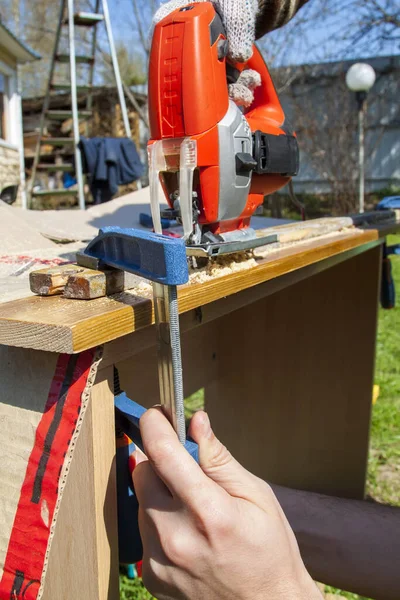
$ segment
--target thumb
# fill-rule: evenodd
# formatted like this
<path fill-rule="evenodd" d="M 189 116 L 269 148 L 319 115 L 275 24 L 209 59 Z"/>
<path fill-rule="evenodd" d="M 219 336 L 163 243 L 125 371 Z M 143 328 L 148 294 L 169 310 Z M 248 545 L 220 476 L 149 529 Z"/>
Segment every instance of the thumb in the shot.
<path fill-rule="evenodd" d="M 199 464 L 204 473 L 211 479 L 223 488 L 231 495 L 237 497 L 243 497 L 244 489 L 254 483 L 255 477 L 244 468 L 231 454 L 215 435 L 211 427 L 208 415 L 202 411 L 198 411 L 192 418 L 188 434 L 199 445 Z"/>
<path fill-rule="evenodd" d="M 202 411 L 198 411 L 192 418 L 188 434 L 199 446 L 199 464 L 204 473 L 227 492 L 230 496 L 251 502 L 262 510 L 277 517 L 282 518 L 283 512 L 270 486 L 242 466 L 231 454 L 215 435 L 212 429 L 208 415 Z"/>

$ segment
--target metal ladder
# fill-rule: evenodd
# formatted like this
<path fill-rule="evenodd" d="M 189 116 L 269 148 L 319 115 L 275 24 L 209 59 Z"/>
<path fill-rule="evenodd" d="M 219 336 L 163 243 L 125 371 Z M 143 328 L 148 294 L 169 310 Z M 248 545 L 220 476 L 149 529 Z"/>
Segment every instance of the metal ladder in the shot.
<path fill-rule="evenodd" d="M 92 115 L 94 70 L 98 24 L 104 22 L 106 29 L 123 121 L 127 137 L 131 138 L 131 133 L 128 115 L 114 42 L 107 0 L 96 0 L 94 12 L 74 12 L 74 0 L 62 0 L 54 48 L 51 61 L 49 78 L 40 121 L 40 130 L 32 170 L 29 189 L 29 207 L 32 208 L 33 197 L 58 196 L 78 196 L 80 210 L 85 210 L 84 181 L 81 152 L 79 147 L 80 135 L 79 125 L 81 121 L 87 121 Z M 77 188 L 73 190 L 65 189 L 34 190 L 35 180 L 38 171 L 46 171 L 54 173 L 76 172 Z M 70 162 L 58 162 L 54 164 L 40 163 L 41 147 L 46 144 L 59 148 L 66 147 L 71 147 L 70 157 L 75 156 L 75 165 Z M 48 137 L 44 135 L 47 119 L 63 120 L 72 117 L 73 127 L 73 137 Z M 90 44 L 92 52 L 88 55 L 76 55 L 75 48 L 75 27 L 92 28 L 92 34 Z M 71 111 L 49 109 L 51 91 L 70 91 L 71 97 Z M 57 64 L 69 64 L 70 81 L 63 83 L 54 83 Z M 83 86 L 77 85 L 76 64 L 89 64 L 88 84 Z M 59 52 L 60 40 L 62 36 L 64 27 L 68 27 L 68 42 L 69 50 L 67 54 Z M 85 110 L 78 110 L 78 92 L 87 92 Z M 100 13 L 100 3 L 102 8 Z"/>

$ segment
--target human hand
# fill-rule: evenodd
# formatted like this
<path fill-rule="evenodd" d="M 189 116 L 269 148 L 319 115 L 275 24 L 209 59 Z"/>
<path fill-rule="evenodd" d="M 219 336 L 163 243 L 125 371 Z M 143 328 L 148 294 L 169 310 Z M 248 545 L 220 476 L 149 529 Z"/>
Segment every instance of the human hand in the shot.
<path fill-rule="evenodd" d="M 213 434 L 207 415 L 201 411 L 192 418 L 189 434 L 199 444 L 199 466 L 180 444 L 168 420 L 159 410 L 151 409 L 141 418 L 140 425 L 143 442 L 148 459 L 141 453 L 135 452 L 136 467 L 132 476 L 139 503 L 139 523 L 143 545 L 143 579 L 150 592 L 160 600 L 270 600 L 321 600 L 321 595 L 304 567 L 294 535 L 270 486 L 243 468 Z"/>

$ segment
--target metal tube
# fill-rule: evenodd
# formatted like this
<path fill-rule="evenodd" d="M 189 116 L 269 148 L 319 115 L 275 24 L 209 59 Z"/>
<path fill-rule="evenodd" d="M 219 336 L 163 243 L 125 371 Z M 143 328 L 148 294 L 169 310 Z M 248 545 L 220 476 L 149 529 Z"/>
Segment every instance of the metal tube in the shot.
<path fill-rule="evenodd" d="M 181 443 L 185 445 L 186 437 L 182 367 L 180 339 L 179 318 L 176 286 L 166 286 L 153 282 L 153 290 L 155 319 L 157 330 L 158 352 L 158 362 L 160 393 L 161 403 L 176 432 Z"/>
<path fill-rule="evenodd" d="M 22 205 L 22 209 L 26 210 L 28 206 L 26 188 L 25 163 L 24 154 L 24 142 L 23 127 L 22 104 L 21 100 L 22 96 L 21 79 L 20 74 L 20 70 L 17 65 L 16 69 L 17 85 L 18 109 L 18 133 L 19 155 L 20 181 L 21 197 Z"/>
<path fill-rule="evenodd" d="M 363 214 L 365 207 L 365 151 L 364 118 L 365 102 L 362 102 L 359 109 L 359 212 Z"/>
<path fill-rule="evenodd" d="M 124 124 L 127 138 L 131 138 L 131 132 L 127 110 L 118 63 L 114 42 L 107 0 L 102 0 L 103 6 L 103 11 L 110 49 L 111 57 L 115 76 L 119 99 Z"/>
<path fill-rule="evenodd" d="M 77 178 L 78 188 L 79 206 L 81 210 L 85 210 L 84 186 L 82 168 L 82 160 L 79 145 L 80 136 L 79 127 L 78 102 L 77 95 L 75 45 L 74 18 L 74 0 L 68 0 L 68 18 L 69 40 L 70 64 L 71 95 L 71 99 L 73 122 L 74 141 L 75 161 L 75 169 Z"/>
<path fill-rule="evenodd" d="M 90 65 L 89 76 L 89 90 L 86 102 L 86 111 L 92 111 L 93 105 L 93 94 L 94 72 L 94 66 L 96 50 L 97 42 L 97 24 L 93 28 L 91 46 L 91 56 L 93 60 Z M 96 0 L 95 9 L 95 14 L 99 13 L 99 8 L 100 0 Z M 86 137 L 90 136 L 89 135 L 89 128 L 88 121 L 86 121 L 85 126 L 86 133 Z"/>

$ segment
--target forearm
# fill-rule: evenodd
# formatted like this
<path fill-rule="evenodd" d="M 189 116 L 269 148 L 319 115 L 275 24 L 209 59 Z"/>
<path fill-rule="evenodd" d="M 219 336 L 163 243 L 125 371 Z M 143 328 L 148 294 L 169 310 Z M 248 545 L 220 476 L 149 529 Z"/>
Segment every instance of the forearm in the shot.
<path fill-rule="evenodd" d="M 280 27 L 289 21 L 296 13 L 308 0 L 259 0 L 259 11 L 256 24 L 256 38 L 258 39 L 268 32 Z"/>
<path fill-rule="evenodd" d="M 306 566 L 313 578 L 319 581 L 378 600 L 398 600 L 400 596 L 400 509 L 367 502 L 343 499 L 289 489 L 278 486 L 272 486 L 275 493 L 294 531 Z"/>

